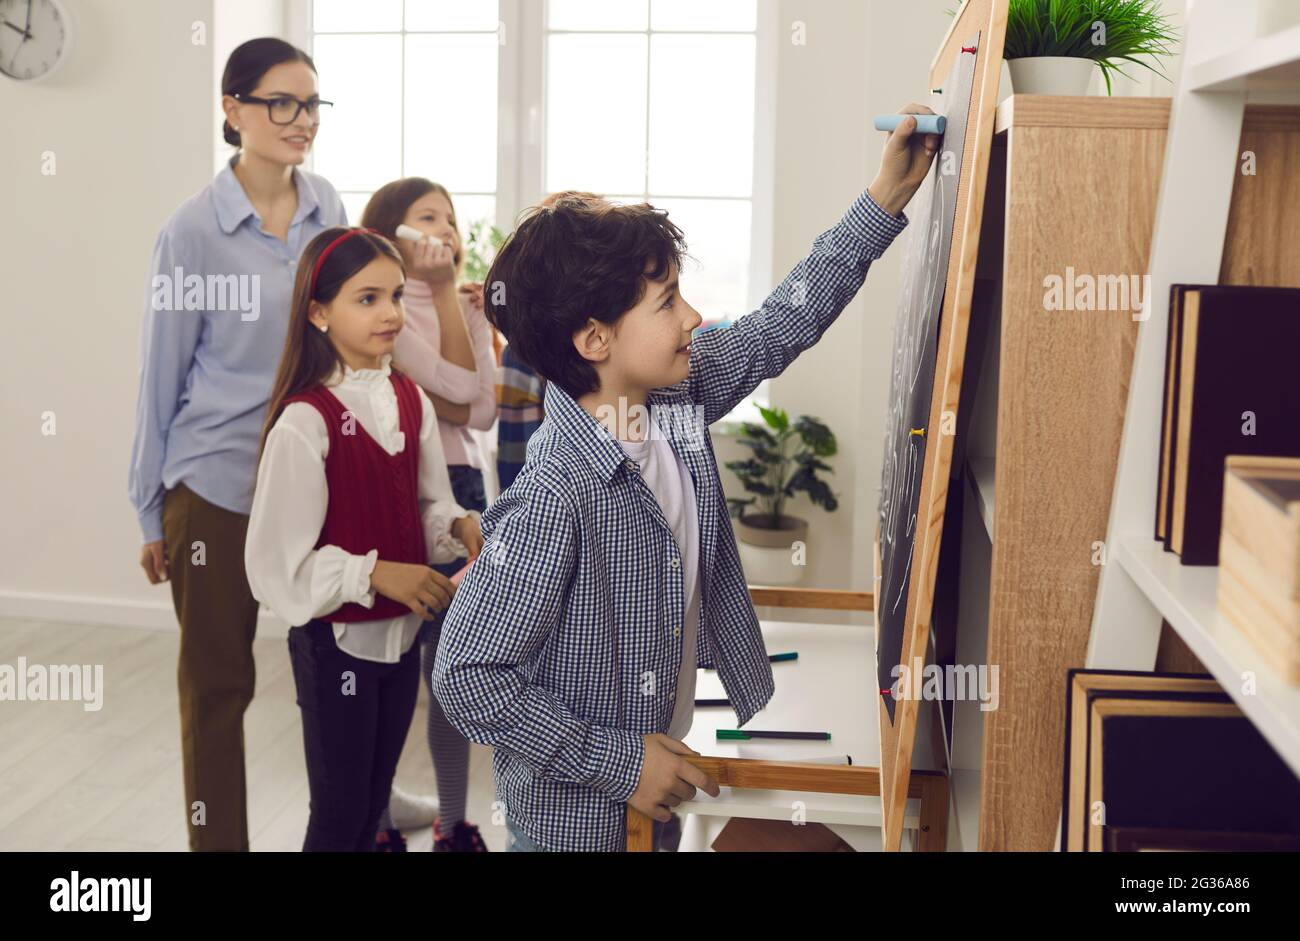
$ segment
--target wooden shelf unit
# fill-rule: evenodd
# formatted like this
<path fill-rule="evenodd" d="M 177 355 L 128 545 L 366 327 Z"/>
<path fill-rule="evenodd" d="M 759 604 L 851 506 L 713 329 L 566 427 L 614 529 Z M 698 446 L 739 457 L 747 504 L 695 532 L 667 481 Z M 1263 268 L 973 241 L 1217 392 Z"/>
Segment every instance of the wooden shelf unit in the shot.
<path fill-rule="evenodd" d="M 1167 617 L 1186 643 L 1224 683 L 1236 670 L 1258 668 L 1259 658 L 1228 636 L 1213 616 L 1212 575 L 1176 574 L 1177 559 L 1153 557 L 1154 482 L 1139 512 L 1130 511 L 1120 540 L 1112 533 L 1117 477 L 1139 332 L 1167 315 L 1168 280 L 1150 279 L 1149 319 L 1145 310 L 1046 310 L 1045 277 L 1137 275 L 1148 273 L 1169 131 L 1170 99 L 1015 96 L 1000 105 L 983 234 L 971 343 L 968 361 L 975 387 L 966 442 L 958 441 L 974 511 L 965 515 L 991 547 L 987 562 L 964 536 L 962 572 L 958 660 L 999 666 L 999 708 L 985 713 L 959 703 L 954 720 L 953 769 L 979 773 L 979 850 L 1047 851 L 1055 847 L 1060 807 L 1066 669 L 1078 666 L 1154 669 L 1161 619 Z M 1224 283 L 1300 283 L 1300 201 L 1300 108 L 1262 105 L 1245 108 L 1229 152 L 1253 150 L 1272 178 L 1244 178 L 1223 206 L 1232 244 L 1223 256 Z M 1099 584 L 1119 571 L 1155 614 L 1135 645 L 1132 637 L 1110 645 L 1115 653 L 1090 656 Z M 1300 756 L 1300 697 L 1270 679 L 1261 679 L 1256 697 L 1242 705 L 1275 744 Z M 1155 411 L 1139 445 L 1153 461 L 1159 439 L 1159 415 Z M 963 656 L 963 632 L 982 642 L 983 660 Z M 1159 337 L 1153 390 L 1158 405 L 1165 339 Z M 968 818 L 949 830 L 950 844 L 971 825 Z M 963 741 L 980 742 L 978 763 Z M 987 585 L 978 583 L 980 565 L 988 565 Z M 1211 276 L 1180 280 L 1219 281 L 1217 268 Z"/>
<path fill-rule="evenodd" d="M 968 805 L 958 826 L 949 829 L 949 845 L 968 850 L 1049 850 L 1053 846 L 1060 808 L 1066 670 L 1085 660 L 1099 567 L 1093 563 L 1094 544 L 1104 540 L 1137 325 L 1132 310 L 1047 310 L 1046 277 L 1141 275 L 1146 267 L 1168 116 L 1168 99 L 1016 96 L 1000 104 L 985 208 L 968 365 L 975 385 L 962 452 L 972 509 L 964 518 L 977 534 L 963 534 L 957 662 L 998 666 L 998 706 L 989 712 L 965 702 L 955 707 L 953 767 L 965 777 L 978 774 L 978 827 Z"/>

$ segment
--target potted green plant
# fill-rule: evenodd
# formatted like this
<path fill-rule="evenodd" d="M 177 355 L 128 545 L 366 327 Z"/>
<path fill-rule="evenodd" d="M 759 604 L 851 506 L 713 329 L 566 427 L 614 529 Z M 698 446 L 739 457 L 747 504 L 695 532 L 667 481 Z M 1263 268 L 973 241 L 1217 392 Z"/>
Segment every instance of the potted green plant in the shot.
<path fill-rule="evenodd" d="M 750 581 L 759 584 L 796 584 L 802 580 L 805 569 L 798 544 L 806 544 L 808 521 L 783 513 L 786 501 L 801 491 L 814 503 L 833 513 L 839 504 L 828 484 L 818 475 L 834 471 L 823 459 L 837 454 L 837 442 L 831 430 L 816 418 L 801 416 L 792 422 L 784 410 L 758 406 L 765 425 L 749 422 L 743 423 L 738 442 L 752 451 L 750 458 L 725 462 L 725 466 L 738 476 L 749 498 L 727 498 L 732 514 L 736 519 L 742 564 Z M 756 505 L 756 512 L 745 512 Z"/>
<path fill-rule="evenodd" d="M 485 279 L 497 251 L 504 242 L 505 234 L 486 219 L 480 219 L 471 224 L 465 240 L 465 252 L 466 256 L 463 276 L 465 281 L 482 283 Z"/>
<path fill-rule="evenodd" d="M 1165 77 L 1156 58 L 1173 54 L 1176 34 L 1161 10 L 1160 0 L 1009 0 L 1004 56 L 1008 63 L 1013 90 L 1018 94 L 1086 95 L 1095 69 L 1100 69 L 1110 95 L 1112 74 L 1126 75 L 1121 65 L 1125 62 L 1137 64 Z"/>

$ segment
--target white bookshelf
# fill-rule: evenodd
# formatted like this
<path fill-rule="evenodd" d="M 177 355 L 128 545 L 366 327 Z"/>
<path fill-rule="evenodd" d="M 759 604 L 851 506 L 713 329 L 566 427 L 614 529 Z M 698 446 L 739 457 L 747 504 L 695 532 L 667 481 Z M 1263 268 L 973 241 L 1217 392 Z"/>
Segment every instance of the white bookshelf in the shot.
<path fill-rule="evenodd" d="M 1167 305 L 1171 283 L 1218 283 L 1230 202 L 1239 159 L 1238 147 L 1248 92 L 1284 90 L 1300 94 L 1300 27 L 1292 26 L 1269 35 L 1256 35 L 1260 7 L 1255 0 L 1188 0 L 1185 66 L 1173 98 L 1150 256 L 1150 317 L 1140 323 L 1107 537 L 1107 560 L 1101 571 L 1086 664 L 1092 668 L 1148 670 L 1154 667 L 1162 618 L 1168 622 L 1293 770 L 1300 775 L 1300 689 L 1286 685 L 1246 639 L 1216 611 L 1217 568 L 1184 566 L 1153 539 L 1168 314 Z M 1243 692 L 1247 678 L 1254 678 L 1254 692 Z"/>
<path fill-rule="evenodd" d="M 1229 622 L 1216 610 L 1218 567 L 1181 565 L 1178 558 L 1151 538 L 1122 541 L 1116 560 L 1158 611 L 1166 619 L 1290 766 L 1300 775 L 1300 686 L 1287 685 L 1234 624 Z"/>
<path fill-rule="evenodd" d="M 1300 84 L 1300 24 L 1280 31 L 1243 42 L 1234 42 L 1227 48 L 1210 58 L 1189 66 L 1182 80 L 1188 90 L 1194 92 L 1230 92 L 1296 90 Z M 1248 7 L 1250 3 L 1234 3 L 1234 7 Z"/>

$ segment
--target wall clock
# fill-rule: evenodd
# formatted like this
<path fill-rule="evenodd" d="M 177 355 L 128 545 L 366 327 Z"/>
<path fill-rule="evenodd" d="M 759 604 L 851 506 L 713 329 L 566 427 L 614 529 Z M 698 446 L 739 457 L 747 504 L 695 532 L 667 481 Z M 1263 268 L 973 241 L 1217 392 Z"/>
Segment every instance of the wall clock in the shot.
<path fill-rule="evenodd" d="M 72 21 L 63 2 L 59 0 L 0 0 L 0 75 L 19 81 L 39 81 L 54 73 L 69 57 L 72 38 Z"/>

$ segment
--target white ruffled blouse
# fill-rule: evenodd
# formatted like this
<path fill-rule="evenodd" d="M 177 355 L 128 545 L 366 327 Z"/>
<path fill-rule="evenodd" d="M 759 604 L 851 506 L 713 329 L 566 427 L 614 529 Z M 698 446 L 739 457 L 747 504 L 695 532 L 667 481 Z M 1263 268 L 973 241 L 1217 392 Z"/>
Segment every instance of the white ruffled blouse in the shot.
<path fill-rule="evenodd" d="M 377 559 L 377 549 L 358 556 L 331 544 L 314 548 L 325 520 L 329 497 L 325 470 L 330 438 L 323 418 L 312 405 L 298 401 L 285 407 L 269 434 L 259 468 L 245 547 L 246 570 L 253 595 L 291 625 L 303 625 L 350 602 L 372 608 L 375 594 L 369 580 Z M 419 435 L 419 503 L 429 562 L 446 563 L 468 554 L 464 545 L 450 534 L 453 521 L 470 514 L 454 501 L 433 404 L 421 389 L 422 412 Z M 337 369 L 325 384 L 388 454 L 400 453 L 407 444 L 399 426 L 398 400 L 390 380 L 391 357 L 385 356 L 379 369 Z M 363 660 L 396 663 L 414 642 L 423 618 L 413 612 L 390 619 L 332 624 L 338 648 Z"/>

